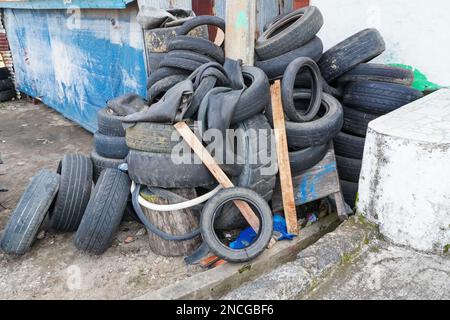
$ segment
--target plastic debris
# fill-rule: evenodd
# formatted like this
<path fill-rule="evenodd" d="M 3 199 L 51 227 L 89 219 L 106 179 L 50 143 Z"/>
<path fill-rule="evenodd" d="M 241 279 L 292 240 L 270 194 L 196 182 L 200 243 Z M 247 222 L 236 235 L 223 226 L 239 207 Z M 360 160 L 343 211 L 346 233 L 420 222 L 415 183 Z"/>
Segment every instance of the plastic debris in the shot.
<path fill-rule="evenodd" d="M 245 248 L 251 245 L 257 236 L 254 230 L 250 226 L 241 232 L 235 241 L 231 242 L 229 247 L 236 250 Z M 274 234 L 278 241 L 283 240 L 292 240 L 295 236 L 287 232 L 287 227 L 285 219 L 280 215 L 276 214 L 278 215 L 274 215 L 273 220 Z"/>

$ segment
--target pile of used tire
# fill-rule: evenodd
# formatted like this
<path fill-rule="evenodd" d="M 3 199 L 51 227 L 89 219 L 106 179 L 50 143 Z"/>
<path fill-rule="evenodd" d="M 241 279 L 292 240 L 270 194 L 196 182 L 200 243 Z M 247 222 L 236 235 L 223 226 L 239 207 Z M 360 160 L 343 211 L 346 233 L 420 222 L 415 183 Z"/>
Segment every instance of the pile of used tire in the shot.
<path fill-rule="evenodd" d="M 340 101 L 343 108 L 344 120 L 341 132 L 327 131 L 336 135 L 334 143 L 342 189 L 346 202 L 353 207 L 356 199 L 367 128 L 369 122 L 385 114 L 395 110 L 423 96 L 421 92 L 410 87 L 415 77 L 410 70 L 384 65 L 367 63 L 385 51 L 385 42 L 377 29 L 365 29 L 339 43 L 324 53 L 322 43 L 316 35 L 322 26 L 324 21 L 318 8 L 311 6 L 274 18 L 255 45 L 256 59 L 255 64 L 265 71 L 271 80 L 282 79 L 282 88 L 283 106 L 288 119 L 287 130 L 290 147 L 302 147 L 306 145 L 296 146 L 297 136 L 291 132 L 292 119 L 297 119 L 299 127 L 305 127 L 300 123 L 306 119 L 298 116 L 298 112 L 311 111 L 312 103 L 307 109 L 304 102 L 299 102 L 302 89 L 309 88 L 317 92 L 317 71 L 313 72 L 311 67 L 306 68 L 309 72 L 300 72 L 296 77 L 292 70 L 300 70 L 289 65 L 301 55 L 316 61 L 320 70 L 319 75 L 323 86 L 324 96 L 331 95 Z M 309 139 L 314 139 L 315 135 L 308 133 Z M 270 112 L 265 113 L 270 118 Z M 317 150 L 317 155 L 322 154 Z"/>
<path fill-rule="evenodd" d="M 167 91 L 178 83 L 184 80 L 194 71 L 204 64 L 212 62 L 216 62 L 222 65 L 225 60 L 225 56 L 223 48 L 201 36 L 207 36 L 209 32 L 203 32 L 202 26 L 208 25 L 214 26 L 225 32 L 225 23 L 223 19 L 213 16 L 200 16 L 186 21 L 181 25 L 176 27 L 155 29 L 151 31 L 153 34 L 153 38 L 159 38 L 159 41 L 155 41 L 159 47 L 163 47 L 166 51 L 162 56 L 158 56 L 159 62 L 155 63 L 156 68 L 150 74 L 147 86 L 147 97 L 150 104 L 158 101 Z"/>
<path fill-rule="evenodd" d="M 11 76 L 9 71 L 5 66 L 4 68 L 0 68 L 0 102 L 8 101 L 16 97 L 16 93 L 14 84 L 11 78 L 9 77 Z"/>

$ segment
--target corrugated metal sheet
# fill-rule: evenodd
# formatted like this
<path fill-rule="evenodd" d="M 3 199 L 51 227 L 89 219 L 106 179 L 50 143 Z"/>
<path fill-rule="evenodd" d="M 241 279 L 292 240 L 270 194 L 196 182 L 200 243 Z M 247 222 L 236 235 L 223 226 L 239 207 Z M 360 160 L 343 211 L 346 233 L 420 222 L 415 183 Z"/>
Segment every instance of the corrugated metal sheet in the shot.
<path fill-rule="evenodd" d="M 136 21 L 137 6 L 133 5 L 127 9 L 117 10 L 81 10 L 79 20 L 70 20 L 78 16 L 76 10 L 73 16 L 65 10 L 30 10 L 4 9 L 5 24 L 13 57 L 17 83 L 19 90 L 33 97 L 39 97 L 43 102 L 90 131 L 95 131 L 97 127 L 96 112 L 105 106 L 107 100 L 132 91 L 145 97 L 147 77 L 142 29 Z"/>
<path fill-rule="evenodd" d="M 113 9 L 125 8 L 127 4 L 136 1 L 134 0 L 72 0 L 68 1 L 58 0 L 29 0 L 27 1 L 0 1 L 0 8 L 32 9 L 65 9 L 75 7 L 82 9 L 90 8 L 94 8 Z"/>

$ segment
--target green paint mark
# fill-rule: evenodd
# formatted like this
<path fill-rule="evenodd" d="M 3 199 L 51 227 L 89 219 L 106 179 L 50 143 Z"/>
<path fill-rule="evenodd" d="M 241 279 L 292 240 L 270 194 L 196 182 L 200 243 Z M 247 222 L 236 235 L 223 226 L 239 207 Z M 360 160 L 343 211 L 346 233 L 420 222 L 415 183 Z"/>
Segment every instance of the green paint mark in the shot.
<path fill-rule="evenodd" d="M 413 67 L 408 65 L 398 64 L 389 64 L 392 66 L 398 67 L 406 69 L 411 70 L 414 72 L 414 81 L 412 85 L 412 87 L 418 90 L 423 91 L 429 90 L 432 91 L 444 88 L 444 86 L 439 85 L 429 81 L 425 74 L 423 73 L 419 70 Z"/>
<path fill-rule="evenodd" d="M 238 14 L 236 21 L 236 28 L 247 28 L 247 27 L 249 24 L 249 20 L 247 15 L 245 11 L 240 11 Z"/>

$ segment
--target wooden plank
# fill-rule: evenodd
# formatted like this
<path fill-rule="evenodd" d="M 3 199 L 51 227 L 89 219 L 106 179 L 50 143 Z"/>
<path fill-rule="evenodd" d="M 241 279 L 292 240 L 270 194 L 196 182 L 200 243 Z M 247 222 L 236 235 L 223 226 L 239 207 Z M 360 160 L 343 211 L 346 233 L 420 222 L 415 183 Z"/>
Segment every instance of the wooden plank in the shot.
<path fill-rule="evenodd" d="M 227 263 L 211 270 L 196 274 L 194 276 L 158 290 L 149 292 L 137 298 L 139 300 L 172 300 L 197 299 L 201 300 L 212 299 L 218 299 L 247 282 L 251 281 L 287 262 L 295 260 L 299 252 L 314 243 L 327 233 L 333 231 L 340 223 L 336 215 L 332 215 L 319 220 L 319 221 L 303 229 L 300 235 L 291 241 L 286 241 L 278 242 L 276 246 L 271 250 L 266 250 L 262 254 L 252 261 L 248 263 Z"/>
<path fill-rule="evenodd" d="M 234 186 L 232 182 L 219 166 L 200 141 L 185 122 L 180 122 L 174 125 L 178 132 L 201 160 L 220 184 L 225 188 L 233 188 Z M 259 220 L 258 218 L 249 205 L 249 204 L 243 201 L 238 200 L 233 202 L 238 208 L 251 227 L 258 233 L 259 229 Z"/>
<path fill-rule="evenodd" d="M 226 1 L 226 16 L 225 49 L 226 57 L 233 59 L 242 59 L 244 64 L 249 65 L 254 65 L 254 50 L 256 26 L 256 0 L 234 0 L 232 1 Z"/>
<path fill-rule="evenodd" d="M 331 145 L 330 149 L 323 159 L 315 166 L 307 171 L 292 178 L 294 190 L 295 205 L 297 206 L 330 196 L 340 191 L 340 185 L 336 165 L 336 161 L 333 148 Z M 283 209 L 282 193 L 279 179 L 277 182 L 272 200 L 272 208 L 275 213 Z"/>
<path fill-rule="evenodd" d="M 284 213 L 287 225 L 287 231 L 292 234 L 298 234 L 298 228 L 296 208 L 294 196 L 294 192 L 290 165 L 288 148 L 287 137 L 285 126 L 285 121 L 281 98 L 281 85 L 278 79 L 271 87 L 272 104 L 274 128 L 276 143 L 279 172 L 282 193 Z"/>

